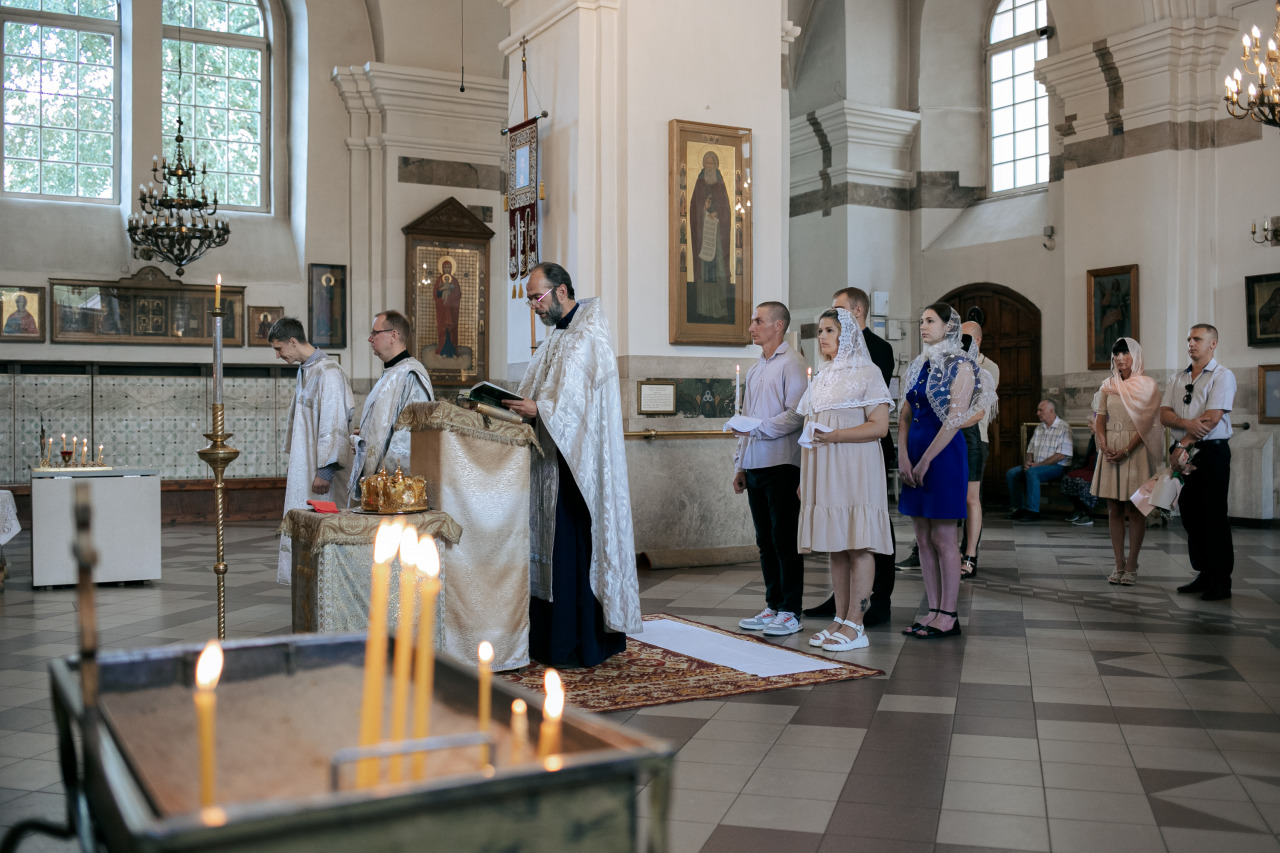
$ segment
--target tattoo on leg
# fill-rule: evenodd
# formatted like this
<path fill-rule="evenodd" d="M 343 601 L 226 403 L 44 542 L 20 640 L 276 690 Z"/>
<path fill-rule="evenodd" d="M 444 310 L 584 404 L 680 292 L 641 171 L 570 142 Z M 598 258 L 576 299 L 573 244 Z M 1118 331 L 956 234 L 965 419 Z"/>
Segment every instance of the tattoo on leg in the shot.
<path fill-rule="evenodd" d="M 865 613 L 869 608 L 869 599 L 864 598 L 860 600 L 860 611 Z"/>

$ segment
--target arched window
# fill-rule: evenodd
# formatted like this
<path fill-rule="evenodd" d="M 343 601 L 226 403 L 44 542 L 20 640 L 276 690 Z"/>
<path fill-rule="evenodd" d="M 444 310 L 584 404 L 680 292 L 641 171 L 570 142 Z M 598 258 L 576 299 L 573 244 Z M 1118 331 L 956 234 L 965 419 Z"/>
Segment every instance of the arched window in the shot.
<path fill-rule="evenodd" d="M 6 195 L 110 201 L 118 201 L 119 137 L 119 68 L 120 40 L 119 5 L 115 0 L 0 0 L 0 22 L 2 26 L 3 96 L 2 192 Z"/>
<path fill-rule="evenodd" d="M 1043 184 L 1049 181 L 1048 97 L 1045 88 L 1034 79 L 1034 63 L 1047 55 L 1047 37 L 1038 34 L 1047 24 L 1046 0 L 1001 0 L 991 22 L 988 53 L 991 117 L 991 189 L 993 193 Z"/>
<path fill-rule="evenodd" d="M 180 116 L 187 155 L 208 170 L 204 188 L 211 199 L 215 192 L 221 206 L 260 211 L 267 208 L 269 69 L 268 47 L 263 16 L 257 0 L 163 0 L 162 20 L 164 27 L 163 51 L 162 122 L 165 155 L 172 156 Z"/>

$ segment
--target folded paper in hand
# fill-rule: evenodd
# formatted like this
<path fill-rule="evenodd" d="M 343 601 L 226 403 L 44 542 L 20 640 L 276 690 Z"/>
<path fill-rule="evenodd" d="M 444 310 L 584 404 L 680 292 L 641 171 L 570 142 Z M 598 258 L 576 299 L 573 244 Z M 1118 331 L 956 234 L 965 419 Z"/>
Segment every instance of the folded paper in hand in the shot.
<path fill-rule="evenodd" d="M 759 419 L 748 417 L 744 415 L 738 414 L 728 420 L 723 427 L 723 431 L 728 432 L 735 431 L 747 433 L 752 431 L 761 425 L 762 421 Z"/>
<path fill-rule="evenodd" d="M 1145 515 L 1149 515 L 1153 509 L 1172 510 L 1176 505 L 1183 484 L 1181 480 L 1173 476 L 1170 469 L 1166 467 L 1143 484 L 1130 498 L 1135 507 Z"/>
<path fill-rule="evenodd" d="M 814 435 L 820 432 L 825 433 L 834 431 L 834 428 L 816 422 L 810 421 L 804 428 L 797 443 L 802 447 L 809 448 L 814 448 L 813 439 Z"/>

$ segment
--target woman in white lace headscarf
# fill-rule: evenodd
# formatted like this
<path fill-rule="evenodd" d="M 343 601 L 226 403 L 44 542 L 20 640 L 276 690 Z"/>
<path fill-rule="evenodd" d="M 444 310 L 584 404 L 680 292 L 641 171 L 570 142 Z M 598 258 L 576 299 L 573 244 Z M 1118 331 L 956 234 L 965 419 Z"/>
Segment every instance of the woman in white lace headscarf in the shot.
<path fill-rule="evenodd" d="M 1093 425 L 1098 454 L 1091 490 L 1092 495 L 1108 499 L 1110 536 L 1115 560 L 1115 569 L 1107 580 L 1112 584 L 1134 585 L 1138 570 L 1138 557 L 1145 534 L 1146 518 L 1131 502 L 1130 496 L 1151 477 L 1163 454 L 1163 433 L 1159 416 L 1162 399 L 1160 388 L 1154 379 L 1145 375 L 1141 345 L 1133 338 L 1121 337 L 1112 345 L 1111 376 L 1101 384 L 1101 397 Z M 1130 547 L 1127 559 L 1124 548 L 1127 527 Z"/>
<path fill-rule="evenodd" d="M 929 615 L 903 632 L 926 640 L 960 635 L 957 608 L 960 577 L 960 562 L 956 521 L 967 516 L 968 452 L 960 427 L 994 404 L 994 384 L 989 373 L 982 371 L 961 344 L 961 318 L 948 303 L 934 303 L 921 313 L 920 328 L 923 351 L 909 366 L 899 416 L 899 472 L 904 487 L 899 498 L 899 512 L 912 517 L 929 607 Z"/>
<path fill-rule="evenodd" d="M 841 308 L 823 312 L 818 323 L 818 350 L 829 362 L 815 378 L 796 409 L 807 418 L 801 442 L 808 445 L 801 454 L 801 508 L 798 546 L 801 553 L 828 551 L 836 608 L 834 621 L 810 640 L 810 645 L 834 652 L 848 651 L 869 645 L 863 624 L 874 578 L 873 553 L 892 554 L 891 522 L 888 515 L 885 468 L 879 441 L 888 431 L 888 418 L 892 400 L 879 369 L 871 362 L 863 335 L 851 313 Z"/>

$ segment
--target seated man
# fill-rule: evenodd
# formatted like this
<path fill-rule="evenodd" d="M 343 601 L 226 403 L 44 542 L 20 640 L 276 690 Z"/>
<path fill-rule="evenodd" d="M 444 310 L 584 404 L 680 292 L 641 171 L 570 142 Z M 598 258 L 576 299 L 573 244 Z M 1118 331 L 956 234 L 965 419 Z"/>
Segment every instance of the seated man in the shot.
<path fill-rule="evenodd" d="M 1039 422 L 1028 444 L 1026 457 L 1022 465 L 1010 468 L 1006 473 L 1012 511 L 1008 517 L 1015 520 L 1032 521 L 1039 519 L 1041 484 L 1061 478 L 1072 462 L 1073 450 L 1070 424 L 1058 418 L 1054 402 L 1046 399 L 1040 402 L 1037 409 Z"/>

